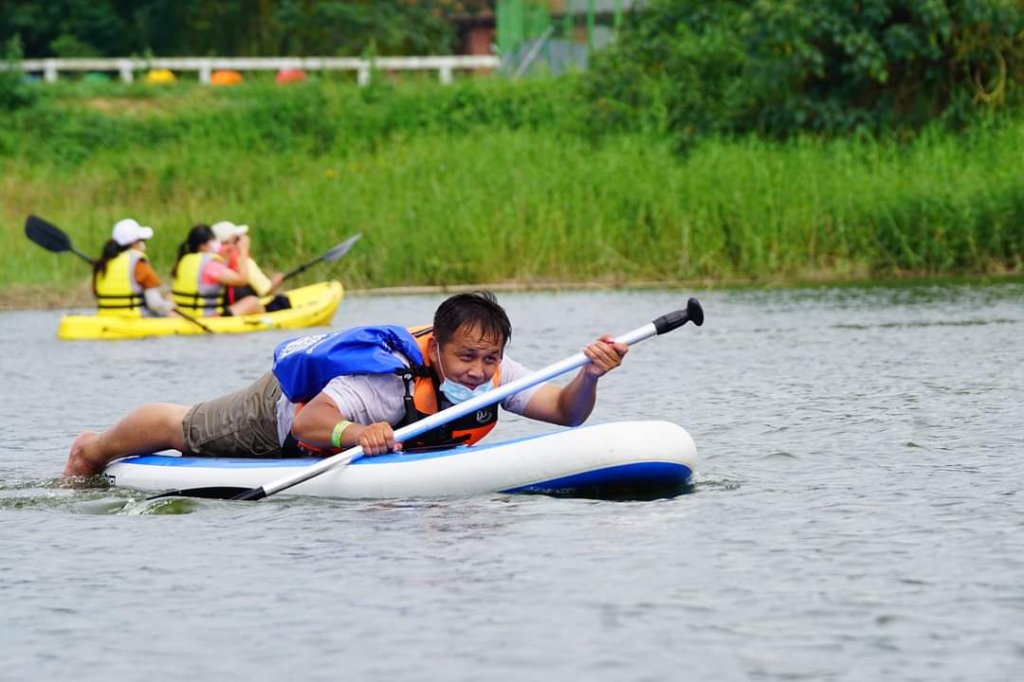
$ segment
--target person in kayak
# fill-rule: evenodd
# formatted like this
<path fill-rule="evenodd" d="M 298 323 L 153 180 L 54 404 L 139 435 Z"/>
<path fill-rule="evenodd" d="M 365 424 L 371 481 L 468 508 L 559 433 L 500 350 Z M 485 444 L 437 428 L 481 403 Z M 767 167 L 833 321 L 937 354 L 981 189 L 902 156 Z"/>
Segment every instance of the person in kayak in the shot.
<path fill-rule="evenodd" d="M 99 315 L 112 316 L 146 317 L 167 316 L 173 308 L 173 303 L 165 299 L 160 291 L 161 280 L 149 262 L 146 253 L 146 241 L 154 235 L 152 227 L 140 225 L 135 219 L 127 218 L 119 221 L 112 228 L 111 238 L 104 244 L 100 257 L 94 262 L 92 284 Z"/>
<path fill-rule="evenodd" d="M 361 445 L 366 455 L 376 455 L 402 448 L 394 439 L 394 428 L 410 417 L 407 378 L 397 373 L 334 375 L 302 408 L 288 399 L 276 374 L 269 371 L 247 388 L 219 398 L 190 406 L 165 403 L 146 404 L 133 410 L 105 432 L 83 431 L 72 443 L 64 473 L 65 477 L 98 475 L 114 458 L 171 449 L 193 456 L 253 456 L 278 457 L 308 455 L 308 449 L 331 451 Z M 507 315 L 491 293 L 479 292 L 449 297 L 437 308 L 429 338 L 421 342 L 426 351 L 422 356 L 434 393 L 432 407 L 414 398 L 416 413 L 462 402 L 497 385 L 510 383 L 530 374 L 530 370 L 503 354 L 512 332 Z M 500 403 L 505 410 L 533 419 L 566 426 L 583 424 L 595 407 L 598 379 L 620 365 L 629 348 L 605 334 L 582 349 L 590 360 L 565 387 L 545 382 L 507 397 Z M 489 424 L 498 410 L 480 410 L 471 416 Z M 303 338 L 315 343 L 324 336 Z M 487 432 L 476 432 L 477 439 Z"/>
<path fill-rule="evenodd" d="M 266 312 L 259 298 L 253 295 L 245 296 L 227 306 L 224 301 L 224 288 L 245 286 L 248 282 L 248 258 L 249 242 L 247 234 L 238 239 L 239 262 L 237 271 L 229 268 L 219 254 L 221 246 L 209 225 L 199 224 L 191 228 L 185 241 L 179 246 L 178 259 L 173 270 L 172 296 L 177 307 L 190 314 L 205 316 L 232 315 L 241 315 Z"/>
<path fill-rule="evenodd" d="M 284 276 L 281 272 L 268 277 L 253 259 L 250 251 L 247 266 L 247 284 L 239 287 L 227 286 L 224 291 L 225 305 L 230 305 L 251 294 L 260 297 L 275 296 L 265 307 L 267 312 L 291 308 L 290 300 L 284 294 L 277 294 L 284 281 Z M 248 235 L 249 229 L 248 225 L 237 225 L 229 221 L 220 221 L 211 226 L 212 232 L 221 245 L 220 255 L 229 268 L 238 272 L 241 254 L 239 247 L 240 240 Z"/>

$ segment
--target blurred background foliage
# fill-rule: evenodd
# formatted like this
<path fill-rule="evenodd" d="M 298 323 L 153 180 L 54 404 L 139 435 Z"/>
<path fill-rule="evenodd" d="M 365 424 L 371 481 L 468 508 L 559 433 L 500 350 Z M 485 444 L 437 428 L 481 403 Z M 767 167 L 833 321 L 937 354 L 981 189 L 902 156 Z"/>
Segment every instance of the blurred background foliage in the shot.
<path fill-rule="evenodd" d="M 375 73 L 370 86 L 359 87 L 350 73 L 322 72 L 297 85 L 275 86 L 272 74 L 249 73 L 240 87 L 211 87 L 186 76 L 168 86 L 62 77 L 59 83 L 28 82 L 19 71 L 0 72 L 0 244 L 21 244 L 24 216 L 33 212 L 66 227 L 83 249 L 97 253 L 114 219 L 134 214 L 159 227 L 152 254 L 162 268 L 187 225 L 228 218 L 261 226 L 256 236 L 271 265 L 290 267 L 357 229 L 367 234 L 364 250 L 346 259 L 346 282 L 368 286 L 520 280 L 636 281 L 641 280 L 837 281 L 890 276 L 1024 273 L 1024 187 L 1018 167 L 1024 155 L 1022 100 L 1024 0 L 718 0 L 654 0 L 626 18 L 614 43 L 593 55 L 587 71 L 525 77 L 458 74 L 453 85 L 439 85 L 435 74 Z M 209 21 L 215 8 L 348 12 L 364 17 L 399 11 L 444 21 L 451 3 L 410 3 L 181 2 Z M 9 249 L 0 266 L 0 291 L 15 284 L 81 284 L 80 264 L 31 249 Z M 330 49 L 430 52 L 377 31 L 352 39 L 351 26 L 372 26 L 342 21 L 314 28 L 350 36 Z M 55 20 L 48 41 L 33 43 L 4 24 L 7 59 L 15 61 L 65 35 L 95 47 L 91 34 Z M 178 3 L 97 3 L 93 6 L 160 7 L 174 11 Z M 2 21 L 11 22 L 10 7 L 49 4 L 5 2 Z M 102 53 L 123 55 L 125 48 L 103 45 Z M 58 0 L 54 8 L 91 7 Z M 271 45 L 245 33 L 249 45 Z"/>
<path fill-rule="evenodd" d="M 647 130 L 673 135 L 683 148 L 702 135 L 754 132 L 780 138 L 800 131 L 829 134 L 913 131 L 936 120 L 961 127 L 978 111 L 1021 106 L 1024 77 L 1024 1 L 1012 0 L 652 0 L 643 11 L 630 14 L 615 46 L 596 55 L 587 77 L 587 90 L 594 105 L 593 125 L 598 129 Z"/>
<path fill-rule="evenodd" d="M 490 3 L 479 0 L 357 0 L 353 1 L 291 0 L 0 0 L 0 40 L 8 41 L 17 35 L 25 58 L 152 55 L 165 56 L 356 56 L 373 46 L 379 54 L 451 54 L 454 36 L 450 15 L 487 11 Z"/>
<path fill-rule="evenodd" d="M 702 136 L 753 133 L 777 139 L 795 134 L 911 134 L 936 120 L 955 129 L 969 124 L 974 114 L 1021 107 L 1024 78 L 1024 0 L 654 0 L 627 14 L 614 43 L 593 55 L 579 85 L 579 99 L 589 105 L 578 113 L 594 136 L 617 132 L 648 132 L 669 137 L 683 150 Z M 454 16 L 493 12 L 493 3 L 476 0 L 317 1 L 313 0 L 51 0 L 47 2 L 0 0 L 0 34 L 8 59 L 54 56 L 188 55 L 247 56 L 401 54 L 451 54 L 455 43 Z M 8 78 L 0 84 L 0 108 L 23 107 L 34 99 Z"/>

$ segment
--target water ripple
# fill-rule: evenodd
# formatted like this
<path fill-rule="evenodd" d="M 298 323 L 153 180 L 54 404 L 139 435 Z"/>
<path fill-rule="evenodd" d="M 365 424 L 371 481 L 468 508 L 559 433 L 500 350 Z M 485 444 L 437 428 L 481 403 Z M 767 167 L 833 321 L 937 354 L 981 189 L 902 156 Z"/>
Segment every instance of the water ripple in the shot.
<path fill-rule="evenodd" d="M 155 400 L 189 402 L 238 388 L 267 368 L 271 351 L 289 333 L 72 345 L 53 339 L 58 313 L 0 313 L 0 369 L 9 399 L 0 404 L 1 641 L 5 644 L 4 674 L 12 679 L 129 679 L 175 675 L 305 679 L 518 680 L 541 676 L 614 680 L 1010 680 L 1024 664 L 1024 456 L 1023 284 L 703 293 L 708 323 L 636 346 L 621 369 L 603 381 L 593 421 L 662 418 L 688 427 L 701 455 L 692 494 L 651 501 L 612 502 L 530 496 L 360 502 L 275 496 L 258 503 L 179 499 L 151 510 L 141 494 L 91 484 L 73 489 L 53 483 L 78 430 L 104 427 L 131 404 Z M 517 325 L 509 355 L 538 367 L 562 359 L 599 332 L 622 332 L 681 304 L 679 291 L 507 295 L 502 298 Z M 348 299 L 337 324 L 429 320 L 436 297 Z M 499 425 L 498 437 L 519 437 L 537 428 L 525 419 L 508 418 Z"/>

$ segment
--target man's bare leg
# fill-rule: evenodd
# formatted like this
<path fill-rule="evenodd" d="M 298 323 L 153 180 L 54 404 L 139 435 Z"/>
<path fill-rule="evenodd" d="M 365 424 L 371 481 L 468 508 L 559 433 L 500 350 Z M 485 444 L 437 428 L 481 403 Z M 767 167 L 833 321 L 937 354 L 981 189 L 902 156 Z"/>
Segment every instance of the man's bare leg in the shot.
<path fill-rule="evenodd" d="M 182 420 L 190 406 L 164 403 L 153 403 L 140 406 L 127 414 L 108 430 L 98 433 L 89 431 L 83 432 L 73 441 L 66 466 L 63 473 L 65 477 L 78 476 L 87 477 L 100 473 L 110 461 L 121 457 L 170 449 L 184 451 L 185 447 Z"/>

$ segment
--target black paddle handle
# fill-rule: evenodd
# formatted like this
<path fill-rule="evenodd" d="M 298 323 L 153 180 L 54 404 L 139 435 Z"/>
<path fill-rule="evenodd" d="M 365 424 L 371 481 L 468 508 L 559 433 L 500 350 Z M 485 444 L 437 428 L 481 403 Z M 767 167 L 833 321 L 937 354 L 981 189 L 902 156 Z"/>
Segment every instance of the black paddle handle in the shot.
<path fill-rule="evenodd" d="M 660 317 L 653 321 L 657 334 L 660 335 L 671 331 L 683 325 L 687 322 L 691 322 L 697 326 L 702 326 L 704 319 L 704 315 L 702 307 L 699 301 L 695 298 L 689 298 L 686 309 L 676 310 Z"/>

